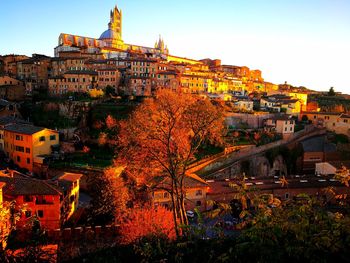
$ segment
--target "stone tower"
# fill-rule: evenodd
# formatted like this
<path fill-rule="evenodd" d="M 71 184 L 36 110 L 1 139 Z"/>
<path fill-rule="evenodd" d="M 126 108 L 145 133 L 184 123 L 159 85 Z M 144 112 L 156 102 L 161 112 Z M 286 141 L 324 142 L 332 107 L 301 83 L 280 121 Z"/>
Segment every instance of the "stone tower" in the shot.
<path fill-rule="evenodd" d="M 119 8 L 118 10 L 117 4 L 112 11 L 111 9 L 110 17 L 110 21 L 108 25 L 110 29 L 117 33 L 121 40 L 122 38 L 122 12 Z"/>

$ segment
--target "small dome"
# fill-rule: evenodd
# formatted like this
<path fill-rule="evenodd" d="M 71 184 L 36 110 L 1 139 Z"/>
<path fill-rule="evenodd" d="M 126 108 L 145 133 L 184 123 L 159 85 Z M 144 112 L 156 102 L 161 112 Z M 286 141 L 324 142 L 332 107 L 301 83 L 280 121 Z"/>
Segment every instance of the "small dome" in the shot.
<path fill-rule="evenodd" d="M 99 39 L 101 40 L 104 39 L 118 39 L 120 38 L 119 34 L 111 29 L 107 29 L 109 30 L 104 31 L 101 35 Z"/>

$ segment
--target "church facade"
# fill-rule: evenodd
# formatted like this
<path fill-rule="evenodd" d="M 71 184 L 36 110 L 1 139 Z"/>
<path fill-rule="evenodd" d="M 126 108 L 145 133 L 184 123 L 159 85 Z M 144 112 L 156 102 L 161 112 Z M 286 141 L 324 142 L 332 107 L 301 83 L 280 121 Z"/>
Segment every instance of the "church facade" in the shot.
<path fill-rule="evenodd" d="M 82 52 L 86 54 L 96 55 L 99 54 L 105 59 L 114 58 L 121 58 L 126 57 L 128 53 L 132 52 L 145 54 L 149 54 L 151 56 L 166 59 L 169 52 L 160 36 L 153 48 L 124 43 L 122 36 L 122 11 L 116 6 L 110 13 L 110 21 L 108 25 L 108 29 L 102 33 L 99 39 L 87 37 L 62 33 L 59 35 L 58 45 L 55 49 L 55 57 L 59 57 L 61 52 Z"/>

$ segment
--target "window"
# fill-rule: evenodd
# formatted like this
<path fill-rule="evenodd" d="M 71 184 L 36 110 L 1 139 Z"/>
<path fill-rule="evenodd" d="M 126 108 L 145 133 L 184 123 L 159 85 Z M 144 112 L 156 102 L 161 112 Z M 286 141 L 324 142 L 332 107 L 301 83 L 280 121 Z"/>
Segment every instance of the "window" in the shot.
<path fill-rule="evenodd" d="M 196 206 L 201 206 L 201 201 L 196 201 Z"/>
<path fill-rule="evenodd" d="M 24 198 L 24 202 L 32 202 L 33 200 L 32 196 L 28 195 L 25 195 Z"/>
<path fill-rule="evenodd" d="M 196 190 L 196 196 L 202 196 L 202 190 Z"/>
<path fill-rule="evenodd" d="M 30 153 L 30 148 L 26 148 L 26 153 Z"/>
<path fill-rule="evenodd" d="M 41 136 L 40 138 L 39 136 L 39 141 L 45 141 L 45 136 Z"/>
<path fill-rule="evenodd" d="M 38 209 L 37 214 L 39 218 L 43 218 L 44 216 L 43 210 L 39 210 Z"/>
<path fill-rule="evenodd" d="M 285 199 L 289 199 L 289 193 L 285 193 Z"/>
<path fill-rule="evenodd" d="M 23 141 L 23 136 L 21 135 L 16 135 L 15 138 L 16 140 Z"/>
<path fill-rule="evenodd" d="M 163 196 L 165 199 L 169 198 L 169 193 L 167 192 L 165 192 Z"/>
<path fill-rule="evenodd" d="M 31 217 L 31 211 L 25 211 L 25 217 L 27 218 Z"/>
<path fill-rule="evenodd" d="M 24 152 L 24 147 L 20 146 L 15 146 L 15 150 L 19 152 Z"/>
<path fill-rule="evenodd" d="M 20 156 L 17 156 L 17 162 L 20 162 L 21 161 Z"/>
<path fill-rule="evenodd" d="M 56 135 L 50 135 L 50 141 L 56 140 Z"/>
<path fill-rule="evenodd" d="M 30 158 L 27 158 L 27 164 L 28 164 L 32 163 L 30 162 Z"/>

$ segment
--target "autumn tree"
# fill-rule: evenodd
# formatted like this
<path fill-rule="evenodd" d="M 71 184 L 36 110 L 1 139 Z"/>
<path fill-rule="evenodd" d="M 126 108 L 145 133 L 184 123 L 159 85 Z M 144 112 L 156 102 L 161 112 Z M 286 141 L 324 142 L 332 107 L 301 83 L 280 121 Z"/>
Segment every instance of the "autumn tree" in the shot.
<path fill-rule="evenodd" d="M 128 189 L 125 184 L 124 179 L 122 176 L 123 167 L 112 167 L 105 170 L 103 174 L 96 175 L 89 183 L 90 187 L 92 190 L 92 196 L 90 216 L 90 222 L 98 224 L 105 224 L 113 222 L 119 223 L 123 220 L 123 216 L 125 216 L 127 211 L 127 204 L 130 198 Z"/>
<path fill-rule="evenodd" d="M 222 116 L 221 112 L 208 100 L 186 94 L 178 94 L 168 90 L 163 90 L 158 92 L 154 98 L 147 100 L 136 109 L 132 114 L 129 119 L 120 123 L 120 132 L 118 137 L 118 141 L 120 148 L 117 163 L 126 164 L 126 171 L 129 175 L 134 176 L 139 184 L 144 184 L 151 187 L 152 178 L 160 176 L 170 179 L 169 187 L 166 189 L 170 195 L 172 203 L 175 227 L 177 234 L 179 234 L 178 223 L 178 218 L 181 225 L 188 223 L 185 211 L 185 190 L 184 179 L 190 163 L 194 161 L 194 155 L 203 142 L 207 140 L 213 143 L 220 142 L 223 125 Z"/>
<path fill-rule="evenodd" d="M 140 239 L 140 238 L 152 236 L 159 237 L 164 236 L 170 239 L 176 239 L 176 233 L 173 220 L 172 212 L 166 208 L 162 206 L 155 207 L 153 206 L 145 206 L 143 207 L 137 207 L 131 210 L 125 221 L 120 226 L 120 233 L 121 243 L 127 244 L 132 243 Z"/>

